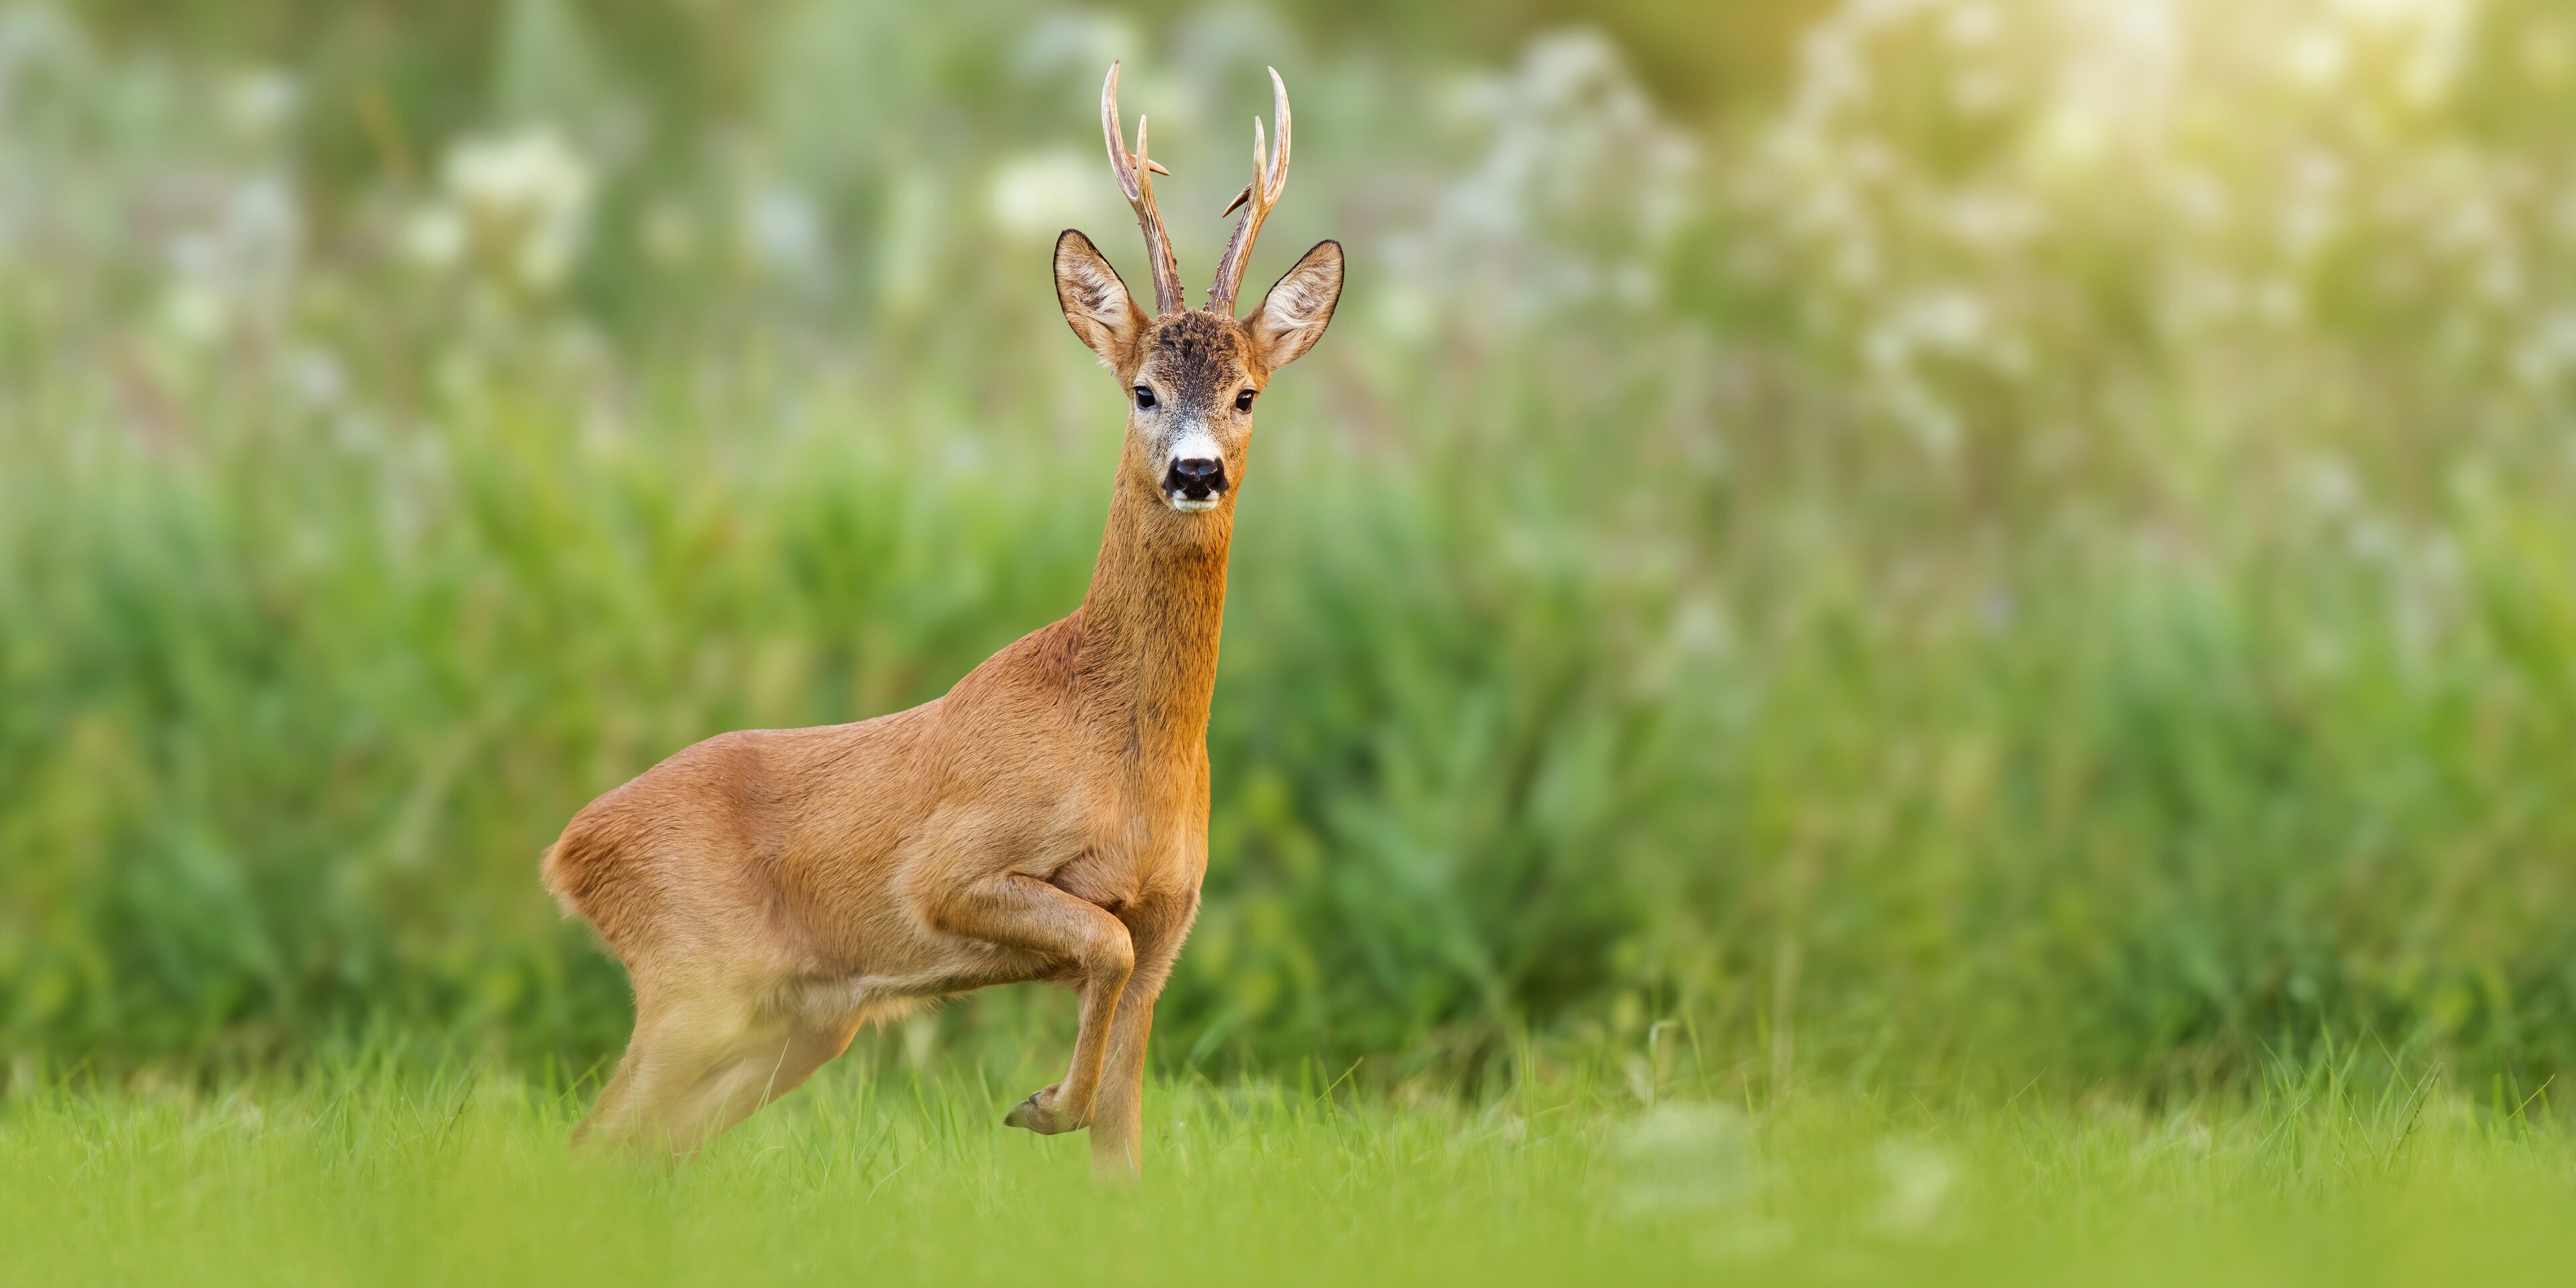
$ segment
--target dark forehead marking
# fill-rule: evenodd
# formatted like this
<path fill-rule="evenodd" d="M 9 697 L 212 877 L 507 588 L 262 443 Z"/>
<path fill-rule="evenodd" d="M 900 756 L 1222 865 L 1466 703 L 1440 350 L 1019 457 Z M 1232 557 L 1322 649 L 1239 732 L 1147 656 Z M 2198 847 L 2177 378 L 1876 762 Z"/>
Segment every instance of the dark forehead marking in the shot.
<path fill-rule="evenodd" d="M 1222 395 L 1229 400 L 1249 370 L 1248 347 L 1240 326 L 1229 318 L 1193 309 L 1158 323 L 1152 339 L 1149 364 L 1155 376 L 1173 387 L 1175 395 L 1187 401 L 1202 401 Z"/>

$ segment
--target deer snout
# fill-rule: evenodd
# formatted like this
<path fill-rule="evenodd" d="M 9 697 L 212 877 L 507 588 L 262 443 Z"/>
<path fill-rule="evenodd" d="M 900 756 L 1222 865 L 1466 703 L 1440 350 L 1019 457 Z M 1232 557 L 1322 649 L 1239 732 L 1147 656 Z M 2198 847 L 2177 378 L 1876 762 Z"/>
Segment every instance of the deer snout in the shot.
<path fill-rule="evenodd" d="M 1222 460 L 1207 458 L 1182 458 L 1171 461 L 1166 478 L 1166 489 L 1177 497 L 1193 500 L 1208 500 L 1222 493 L 1228 485 Z"/>
<path fill-rule="evenodd" d="M 1193 434 L 1177 445 L 1168 460 L 1163 486 L 1166 497 L 1175 508 L 1188 513 L 1213 509 L 1229 485 L 1225 465 L 1213 439 L 1202 434 Z"/>

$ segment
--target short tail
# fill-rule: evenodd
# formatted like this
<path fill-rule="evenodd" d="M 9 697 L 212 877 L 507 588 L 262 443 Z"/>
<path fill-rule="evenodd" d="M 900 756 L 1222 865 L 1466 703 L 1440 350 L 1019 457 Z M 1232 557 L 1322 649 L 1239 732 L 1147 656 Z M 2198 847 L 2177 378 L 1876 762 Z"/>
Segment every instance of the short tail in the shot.
<path fill-rule="evenodd" d="M 551 895 L 566 919 L 585 918 L 586 914 L 572 899 L 562 861 L 566 838 L 560 838 L 547 848 L 540 859 L 539 868 L 540 885 Z"/>

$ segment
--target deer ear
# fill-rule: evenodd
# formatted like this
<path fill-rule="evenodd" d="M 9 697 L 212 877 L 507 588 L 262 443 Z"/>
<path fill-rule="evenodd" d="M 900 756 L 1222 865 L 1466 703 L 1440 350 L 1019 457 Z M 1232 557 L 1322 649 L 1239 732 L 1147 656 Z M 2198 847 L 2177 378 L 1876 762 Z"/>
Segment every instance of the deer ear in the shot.
<path fill-rule="evenodd" d="M 1150 321 L 1135 302 L 1112 267 L 1083 233 L 1069 228 L 1060 234 L 1054 254 L 1054 275 L 1060 307 L 1075 333 L 1114 371 L 1124 372 Z"/>
<path fill-rule="evenodd" d="M 1304 354 L 1321 338 L 1334 311 L 1343 283 L 1344 255 L 1338 241 L 1328 240 L 1317 243 L 1271 289 L 1245 326 L 1264 370 L 1274 371 Z"/>

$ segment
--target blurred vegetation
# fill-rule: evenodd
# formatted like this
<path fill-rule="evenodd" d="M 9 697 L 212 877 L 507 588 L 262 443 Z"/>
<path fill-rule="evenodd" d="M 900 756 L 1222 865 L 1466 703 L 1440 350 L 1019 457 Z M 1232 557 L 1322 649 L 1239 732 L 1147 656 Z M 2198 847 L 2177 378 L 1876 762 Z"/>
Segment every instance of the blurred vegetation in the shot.
<path fill-rule="evenodd" d="M 2245 1078 L 2266 1053 L 2367 1040 L 2531 1087 L 2576 1059 L 2576 154 L 2576 17 L 2543 0 L 2038 0 L 1506 7 L 1479 23 L 1426 3 L 1058 9 L 1014 4 L 260 3 L 0 7 L 0 1045 L 55 1061 L 252 1061 L 376 1024 L 432 1025 L 521 1054 L 594 1057 L 624 1037 L 623 980 L 534 887 L 535 857 L 577 806 L 691 740 L 730 728 L 835 722 L 915 703 L 1080 597 L 1104 508 L 1120 404 L 1054 311 L 1045 248 L 1069 224 L 1137 262 L 1092 116 L 1100 68 L 1123 56 L 1128 110 L 1151 111 L 1185 275 L 1212 264 L 1268 62 L 1298 103 L 1297 178 L 1252 271 L 1263 282 L 1326 234 L 1351 248 L 1353 281 L 1331 338 L 1272 394 L 1242 516 L 1211 749 L 1218 778 L 1207 910 L 1158 1018 L 1167 1067 L 1348 1066 L 1380 1080 L 1481 1071 L 1560 1042 L 1656 1051 L 1683 1023 L 1706 1064 L 1747 1085 L 1800 1071 L 1963 1070 L 2187 1087 Z M 952 1010 L 951 1028 L 1010 1020 L 1007 997 Z"/>

